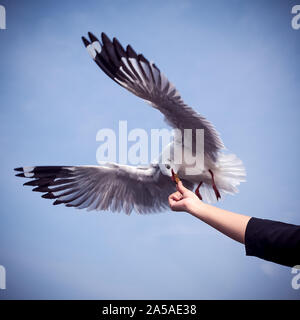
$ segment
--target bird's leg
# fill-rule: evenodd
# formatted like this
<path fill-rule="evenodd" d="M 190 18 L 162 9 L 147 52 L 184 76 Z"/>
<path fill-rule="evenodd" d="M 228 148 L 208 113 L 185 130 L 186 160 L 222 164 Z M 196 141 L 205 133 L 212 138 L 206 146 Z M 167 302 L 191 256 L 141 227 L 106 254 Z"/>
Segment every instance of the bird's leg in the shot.
<path fill-rule="evenodd" d="M 214 175 L 212 171 L 212 170 L 209 169 L 208 171 L 210 172 L 212 180 L 212 186 L 216 196 L 217 200 L 220 198 L 221 198 L 220 192 L 219 191 L 216 186 L 214 179 Z"/>
<path fill-rule="evenodd" d="M 195 193 L 198 197 L 201 201 L 202 199 L 202 197 L 199 191 L 200 188 L 203 182 L 201 181 L 197 187 L 195 191 Z"/>
<path fill-rule="evenodd" d="M 174 171 L 175 170 L 171 169 L 172 177 L 172 181 L 176 183 L 177 184 L 180 180 L 178 176 Z"/>

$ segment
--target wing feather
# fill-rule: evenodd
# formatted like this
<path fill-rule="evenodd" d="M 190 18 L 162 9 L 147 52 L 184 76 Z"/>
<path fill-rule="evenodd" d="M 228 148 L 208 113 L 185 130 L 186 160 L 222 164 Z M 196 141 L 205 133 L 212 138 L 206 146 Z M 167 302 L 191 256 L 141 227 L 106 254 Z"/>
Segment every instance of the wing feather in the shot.
<path fill-rule="evenodd" d="M 88 32 L 89 40 L 82 37 L 84 43 L 92 57 L 101 69 L 113 80 L 134 94 L 148 102 L 162 113 L 165 117 L 166 122 L 174 128 L 181 129 L 204 129 L 204 142 L 205 154 L 215 160 L 220 149 L 224 149 L 224 145 L 218 133 L 212 124 L 201 115 L 184 103 L 178 91 L 175 87 L 160 70 L 154 63 L 150 62 L 141 54 L 137 54 L 133 48 L 129 45 L 124 49 L 118 40 L 115 37 L 112 42 L 105 33 L 101 34 L 102 44 L 92 33 Z M 195 139 L 196 134 L 195 130 L 193 130 L 193 138 Z"/>
<path fill-rule="evenodd" d="M 43 193 L 42 198 L 55 200 L 53 205 L 63 204 L 69 207 L 75 207 L 81 209 L 85 208 L 88 210 L 104 210 L 119 211 L 123 210 L 129 215 L 133 209 L 139 213 L 149 213 L 156 212 L 168 207 L 168 198 L 169 194 L 175 191 L 175 187 L 170 178 L 161 174 L 158 165 L 151 165 L 148 167 L 136 167 L 112 163 L 108 163 L 102 166 L 48 166 L 26 167 L 15 168 L 15 170 L 20 172 L 17 176 L 33 179 L 23 185 L 35 186 L 34 191 Z M 192 188 L 192 184 L 185 181 L 185 184 Z"/>

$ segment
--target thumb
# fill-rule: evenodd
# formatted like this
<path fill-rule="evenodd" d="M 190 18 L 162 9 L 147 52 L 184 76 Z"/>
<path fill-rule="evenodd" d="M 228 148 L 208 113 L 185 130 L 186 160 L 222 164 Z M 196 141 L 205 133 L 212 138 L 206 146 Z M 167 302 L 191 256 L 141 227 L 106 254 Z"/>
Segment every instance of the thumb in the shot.
<path fill-rule="evenodd" d="M 177 183 L 177 190 L 182 194 L 184 194 L 187 190 L 188 189 L 184 187 L 181 180 Z"/>

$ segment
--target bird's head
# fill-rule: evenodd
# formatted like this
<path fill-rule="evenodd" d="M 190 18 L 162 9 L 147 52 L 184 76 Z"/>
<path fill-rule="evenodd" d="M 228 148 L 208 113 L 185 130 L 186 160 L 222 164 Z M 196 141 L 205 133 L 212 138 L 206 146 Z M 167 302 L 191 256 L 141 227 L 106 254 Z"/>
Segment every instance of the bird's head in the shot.
<path fill-rule="evenodd" d="M 163 162 L 165 163 L 160 163 L 159 166 L 162 173 L 163 174 L 167 176 L 172 177 L 172 170 L 176 173 L 177 173 L 179 169 L 179 165 L 178 164 L 174 164 L 170 159 L 167 160 Z"/>

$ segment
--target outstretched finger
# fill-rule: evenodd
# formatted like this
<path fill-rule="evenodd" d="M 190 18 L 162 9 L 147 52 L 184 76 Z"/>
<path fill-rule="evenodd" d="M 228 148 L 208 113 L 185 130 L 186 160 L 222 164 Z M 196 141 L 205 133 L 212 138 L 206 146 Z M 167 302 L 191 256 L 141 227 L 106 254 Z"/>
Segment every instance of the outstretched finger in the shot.
<path fill-rule="evenodd" d="M 178 191 L 183 195 L 188 189 L 186 189 L 183 185 L 182 181 L 180 180 L 177 184 L 176 186 Z"/>

